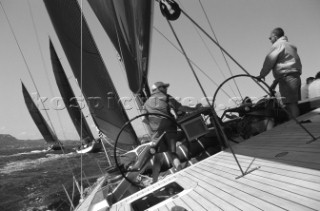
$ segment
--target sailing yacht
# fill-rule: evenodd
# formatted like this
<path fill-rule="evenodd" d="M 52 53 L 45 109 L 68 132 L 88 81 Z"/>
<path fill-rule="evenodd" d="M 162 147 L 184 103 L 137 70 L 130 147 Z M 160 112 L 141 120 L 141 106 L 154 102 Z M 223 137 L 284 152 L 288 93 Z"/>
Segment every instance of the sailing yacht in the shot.
<path fill-rule="evenodd" d="M 95 139 L 85 118 L 82 112 L 79 104 L 72 89 L 67 77 L 65 73 L 55 50 L 51 41 L 50 42 L 50 47 L 51 59 L 54 73 L 57 85 L 59 89 L 63 100 L 73 123 L 82 141 L 81 146 L 76 150 L 78 153 L 97 152 L 101 151 L 102 147 L 101 139 L 95 140 Z"/>
<path fill-rule="evenodd" d="M 55 134 L 48 124 L 47 122 L 42 115 L 39 109 L 32 99 L 23 82 L 21 82 L 22 86 L 22 90 L 25 102 L 29 112 L 33 120 L 38 128 L 44 139 L 49 145 L 48 150 L 61 150 L 63 146 L 61 142 L 60 142 Z"/>
<path fill-rule="evenodd" d="M 118 102 L 119 97 L 109 74 L 102 60 L 86 21 L 76 0 L 43 0 L 59 39 L 77 80 L 83 82 L 82 90 L 88 101 L 90 97 L 97 97 L 102 106 L 91 106 L 90 111 L 97 126 L 103 134 L 115 142 L 115 153 L 117 144 L 125 145 L 129 151 L 130 147 L 135 147 L 134 153 L 136 157 L 129 168 L 121 169 L 115 154 L 115 161 L 123 178 L 114 181 L 108 173 L 99 179 L 87 197 L 83 198 L 75 210 L 176 210 L 308 210 L 316 210 L 320 207 L 319 194 L 320 175 L 318 129 L 320 120 L 318 109 L 306 114 L 295 121 L 289 121 L 267 131 L 261 130 L 257 134 L 247 134 L 249 139 L 237 144 L 229 144 L 235 129 L 243 123 L 244 117 L 255 116 L 254 120 L 261 119 L 261 110 L 283 111 L 281 105 L 263 102 L 257 105 L 245 103 L 234 109 L 225 110 L 231 113 L 239 113 L 238 118 L 222 121 L 211 106 L 190 114 L 178 120 L 177 124 L 185 135 L 185 139 L 188 144 L 202 143 L 206 140 L 219 143 L 220 150 L 210 153 L 207 146 L 201 151 L 209 156 L 198 159 L 194 163 L 187 161 L 188 167 L 178 172 L 165 176 L 156 183 L 145 187 L 139 183 L 146 169 L 146 164 L 153 156 L 161 139 L 150 137 L 150 142 L 141 144 L 132 125 L 132 121 L 151 114 L 141 114 L 130 121 L 121 103 L 110 109 L 110 96 Z M 143 98 L 150 95 L 148 84 L 148 58 L 150 43 L 154 2 L 149 0 L 88 0 L 91 7 L 119 53 L 126 70 L 129 87 L 135 95 Z M 187 15 L 174 0 L 158 0 L 162 14 L 172 22 L 182 14 Z M 307 125 L 301 125 L 300 120 L 310 119 L 311 123 Z M 262 116 L 264 122 L 276 117 L 267 115 Z M 212 40 L 225 53 L 230 56 L 216 41 Z M 316 108 L 311 106 L 307 112 Z M 279 112 L 270 112 L 275 116 Z M 251 123 L 255 123 L 250 117 Z M 268 98 L 273 102 L 273 98 Z"/>

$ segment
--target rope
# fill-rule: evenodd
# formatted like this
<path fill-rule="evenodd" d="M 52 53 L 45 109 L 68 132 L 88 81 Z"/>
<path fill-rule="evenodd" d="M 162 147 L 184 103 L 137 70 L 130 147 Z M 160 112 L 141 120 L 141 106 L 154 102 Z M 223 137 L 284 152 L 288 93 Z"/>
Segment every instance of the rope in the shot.
<path fill-rule="evenodd" d="M 193 27 L 195 30 L 197 34 L 201 40 L 203 45 L 206 49 L 209 54 L 214 62 L 218 68 L 219 72 L 220 72 L 224 79 L 226 79 L 226 77 L 220 66 L 216 60 L 214 56 L 207 45 L 206 44 L 203 38 L 200 34 L 196 27 L 193 24 Z M 235 97 L 236 95 L 233 89 L 229 83 L 229 87 L 231 91 L 234 95 Z M 182 4 L 179 0 L 179 3 L 182 7 Z M 228 96 L 231 100 L 233 98 L 229 96 Z"/>
<path fill-rule="evenodd" d="M 103 140 L 113 148 L 116 146 L 113 144 L 106 138 L 105 137 L 101 131 L 99 131 L 99 136 L 101 139 L 102 140 Z M 117 147 L 116 150 L 120 151 L 124 153 L 125 153 L 128 151 Z"/>
<path fill-rule="evenodd" d="M 3 11 L 5 15 L 7 21 L 16 43 L 19 50 L 20 54 L 22 57 L 27 69 L 27 71 L 37 92 L 38 95 L 43 106 L 44 108 L 44 105 L 40 97 L 40 94 L 35 83 L 34 79 L 32 75 L 28 64 L 20 46 L 15 33 L 14 32 L 13 28 L 5 10 L 3 6 L 1 1 L 0 0 L 0 4 Z M 53 131 L 52 131 L 57 139 L 57 136 L 50 118 L 46 110 L 45 111 L 46 115 Z M 65 153 L 62 144 L 58 139 L 57 142 L 63 153 L 64 155 Z M 71 170 L 73 175 L 73 173 L 72 168 L 71 168 L 69 163 L 67 160 L 68 166 Z"/>
<path fill-rule="evenodd" d="M 116 33 L 117 35 L 118 43 L 121 54 L 121 56 L 119 55 L 118 61 L 119 61 L 118 63 L 119 65 L 123 76 L 126 77 L 125 70 L 125 68 L 122 62 L 121 63 L 122 55 L 121 47 L 118 35 L 118 33 Z M 131 91 L 130 94 L 134 102 L 135 108 L 137 112 L 141 113 L 142 107 L 143 106 L 140 106 L 136 100 L 137 97 L 139 97 L 137 94 L 135 97 Z M 146 133 L 148 133 L 148 129 L 146 127 L 144 123 L 143 126 Z"/>
<path fill-rule="evenodd" d="M 168 19 L 167 21 L 178 43 L 187 61 L 190 68 L 191 69 L 194 76 L 195 77 L 198 84 L 204 96 L 205 97 L 208 104 L 208 105 L 212 106 L 211 105 L 203 88 L 196 73 L 195 72 L 193 67 L 190 62 L 190 60 L 189 60 L 187 55 L 181 43 L 170 22 L 169 21 Z"/>
<path fill-rule="evenodd" d="M 220 85 L 218 84 L 207 74 L 194 62 L 189 58 L 188 58 L 191 63 L 202 73 L 215 85 L 218 87 Z M 178 51 L 183 55 L 183 52 L 179 49 L 178 48 L 175 44 L 168 39 L 162 32 L 155 27 L 153 27 L 156 31 L 157 32 L 164 38 Z M 222 89 L 223 93 L 225 93 L 225 95 L 226 95 L 230 98 L 232 98 L 226 91 Z"/>
<path fill-rule="evenodd" d="M 117 39 L 120 52 L 117 53 L 120 53 L 120 59 L 117 60 L 123 65 L 120 65 L 120 68 L 122 71 L 123 76 L 126 77 L 125 69 L 124 64 L 124 59 L 122 51 L 121 43 L 120 43 L 118 31 L 116 27 L 115 22 L 113 22 L 114 24 L 114 28 L 116 32 Z M 134 100 L 134 103 L 137 113 L 138 111 L 140 115 L 141 113 L 142 109 L 142 105 L 141 107 L 140 102 L 138 103 L 136 99 L 136 98 L 140 96 L 136 95 L 134 96 L 132 92 L 131 91 L 131 96 Z M 144 124 L 142 124 L 145 132 L 149 134 L 149 131 L 146 125 Z M 122 60 L 123 62 L 120 61 Z"/>
<path fill-rule="evenodd" d="M 201 0 L 199 0 L 200 5 L 206 18 L 206 19 L 214 37 L 217 42 L 218 43 L 219 43 L 218 39 L 213 29 L 212 25 L 204 8 L 202 2 L 201 4 Z M 229 64 L 223 51 L 220 49 L 221 52 L 225 62 L 229 71 L 231 76 L 233 76 L 233 74 Z M 243 98 L 239 89 L 238 85 L 234 79 L 233 81 L 241 98 L 243 101 Z"/>
<path fill-rule="evenodd" d="M 32 21 L 33 28 L 35 32 L 37 44 L 41 57 L 42 64 L 45 71 L 44 70 L 46 77 L 47 81 L 48 81 L 50 93 L 53 97 L 54 96 L 54 92 L 53 92 L 51 83 L 49 79 L 48 72 L 47 68 L 45 64 L 43 52 L 41 49 L 39 40 L 39 36 L 38 31 L 35 26 L 36 26 L 34 19 L 33 13 L 30 5 L 30 1 L 28 0 L 27 3 L 28 3 L 28 7 L 29 11 Z M 66 139 L 66 136 L 63 129 L 60 115 L 57 109 L 56 111 L 59 123 L 64 139 Z"/>
<path fill-rule="evenodd" d="M 83 50 L 82 52 L 83 46 L 83 10 L 83 0 L 80 0 L 81 19 L 80 24 L 80 29 L 81 33 L 80 38 L 80 56 L 81 60 L 80 71 L 80 88 L 82 94 L 83 82 Z M 80 176 L 81 180 L 81 189 L 80 196 L 81 194 L 81 199 L 83 199 L 83 180 L 82 176 L 83 168 L 83 153 L 81 153 L 81 162 L 80 160 L 81 166 L 81 172 Z M 82 132 L 83 118 L 81 118 L 80 123 L 81 127 L 80 142 L 82 141 Z M 83 117 L 83 113 L 81 111 L 81 117 Z"/>
<path fill-rule="evenodd" d="M 181 9 L 181 12 L 196 26 L 205 34 L 208 38 L 222 50 L 235 64 L 248 75 L 250 75 L 248 71 L 236 60 L 216 41 L 198 24 L 186 13 Z M 256 80 L 254 80 L 255 83 L 268 94 L 268 91 Z"/>
<path fill-rule="evenodd" d="M 14 32 L 13 28 L 5 10 L 3 6 L 1 0 L 0 3 L 1 7 L 4 12 L 6 19 L 10 28 L 11 32 L 12 33 L 18 48 L 21 55 L 25 64 L 29 75 L 36 90 L 39 97 L 41 103 L 44 108 L 45 108 L 45 107 L 42 100 L 41 101 L 40 92 L 38 90 L 28 64 L 20 46 L 15 33 Z M 56 133 L 50 118 L 46 110 L 47 109 L 44 109 L 46 115 L 50 124 L 55 135 L 56 137 Z"/>

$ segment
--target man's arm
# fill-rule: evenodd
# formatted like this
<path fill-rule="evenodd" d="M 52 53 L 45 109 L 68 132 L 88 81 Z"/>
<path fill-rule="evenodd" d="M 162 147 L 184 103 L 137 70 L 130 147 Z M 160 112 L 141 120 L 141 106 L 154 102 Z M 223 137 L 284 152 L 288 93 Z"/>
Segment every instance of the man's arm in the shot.
<path fill-rule="evenodd" d="M 200 104 L 197 104 L 196 107 L 192 107 L 186 106 L 183 105 L 171 96 L 169 96 L 169 106 L 174 109 L 177 114 L 178 111 L 187 112 L 191 112 L 196 110 L 203 105 Z"/>
<path fill-rule="evenodd" d="M 278 56 L 283 49 L 283 45 L 275 45 L 274 47 L 273 45 L 270 51 L 267 55 L 264 62 L 262 69 L 261 69 L 259 77 L 261 78 L 265 78 L 270 72 L 274 67 L 277 61 Z"/>

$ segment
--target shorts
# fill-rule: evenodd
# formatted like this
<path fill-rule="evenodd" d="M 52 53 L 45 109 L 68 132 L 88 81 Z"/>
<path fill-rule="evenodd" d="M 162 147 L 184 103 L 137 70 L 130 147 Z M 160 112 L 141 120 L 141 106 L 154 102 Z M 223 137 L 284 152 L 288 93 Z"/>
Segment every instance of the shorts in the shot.
<path fill-rule="evenodd" d="M 178 138 L 177 133 L 177 127 L 175 123 L 171 120 L 165 118 L 149 117 L 149 122 L 150 128 L 153 134 L 158 131 L 158 136 L 160 136 L 164 131 L 166 132 L 165 137 L 161 142 L 159 145 L 160 150 L 158 151 L 163 152 L 167 151 L 171 152 L 175 152 L 176 150 L 176 143 Z"/>
<path fill-rule="evenodd" d="M 300 74 L 296 73 L 298 74 L 291 74 L 284 77 L 279 80 L 279 89 L 281 96 L 282 102 L 285 104 L 298 102 L 301 98 L 301 81 Z"/>

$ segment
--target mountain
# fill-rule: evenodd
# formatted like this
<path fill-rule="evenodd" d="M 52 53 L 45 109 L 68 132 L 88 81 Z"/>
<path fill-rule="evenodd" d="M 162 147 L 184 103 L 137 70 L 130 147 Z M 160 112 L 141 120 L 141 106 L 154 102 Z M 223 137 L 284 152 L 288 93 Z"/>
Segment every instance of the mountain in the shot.
<path fill-rule="evenodd" d="M 42 147 L 42 148 L 47 146 L 46 141 L 45 143 L 43 139 L 28 140 L 24 140 L 18 139 L 13 136 L 9 134 L 0 134 L 0 150 L 2 150 L 14 148 L 18 148 L 22 149 L 29 148 L 33 148 Z M 76 145 L 81 141 L 77 140 L 66 140 L 62 141 L 64 145 L 68 146 L 72 146 Z"/>
<path fill-rule="evenodd" d="M 0 144 L 10 144 L 15 143 L 20 141 L 11 135 L 7 134 L 0 134 Z"/>

